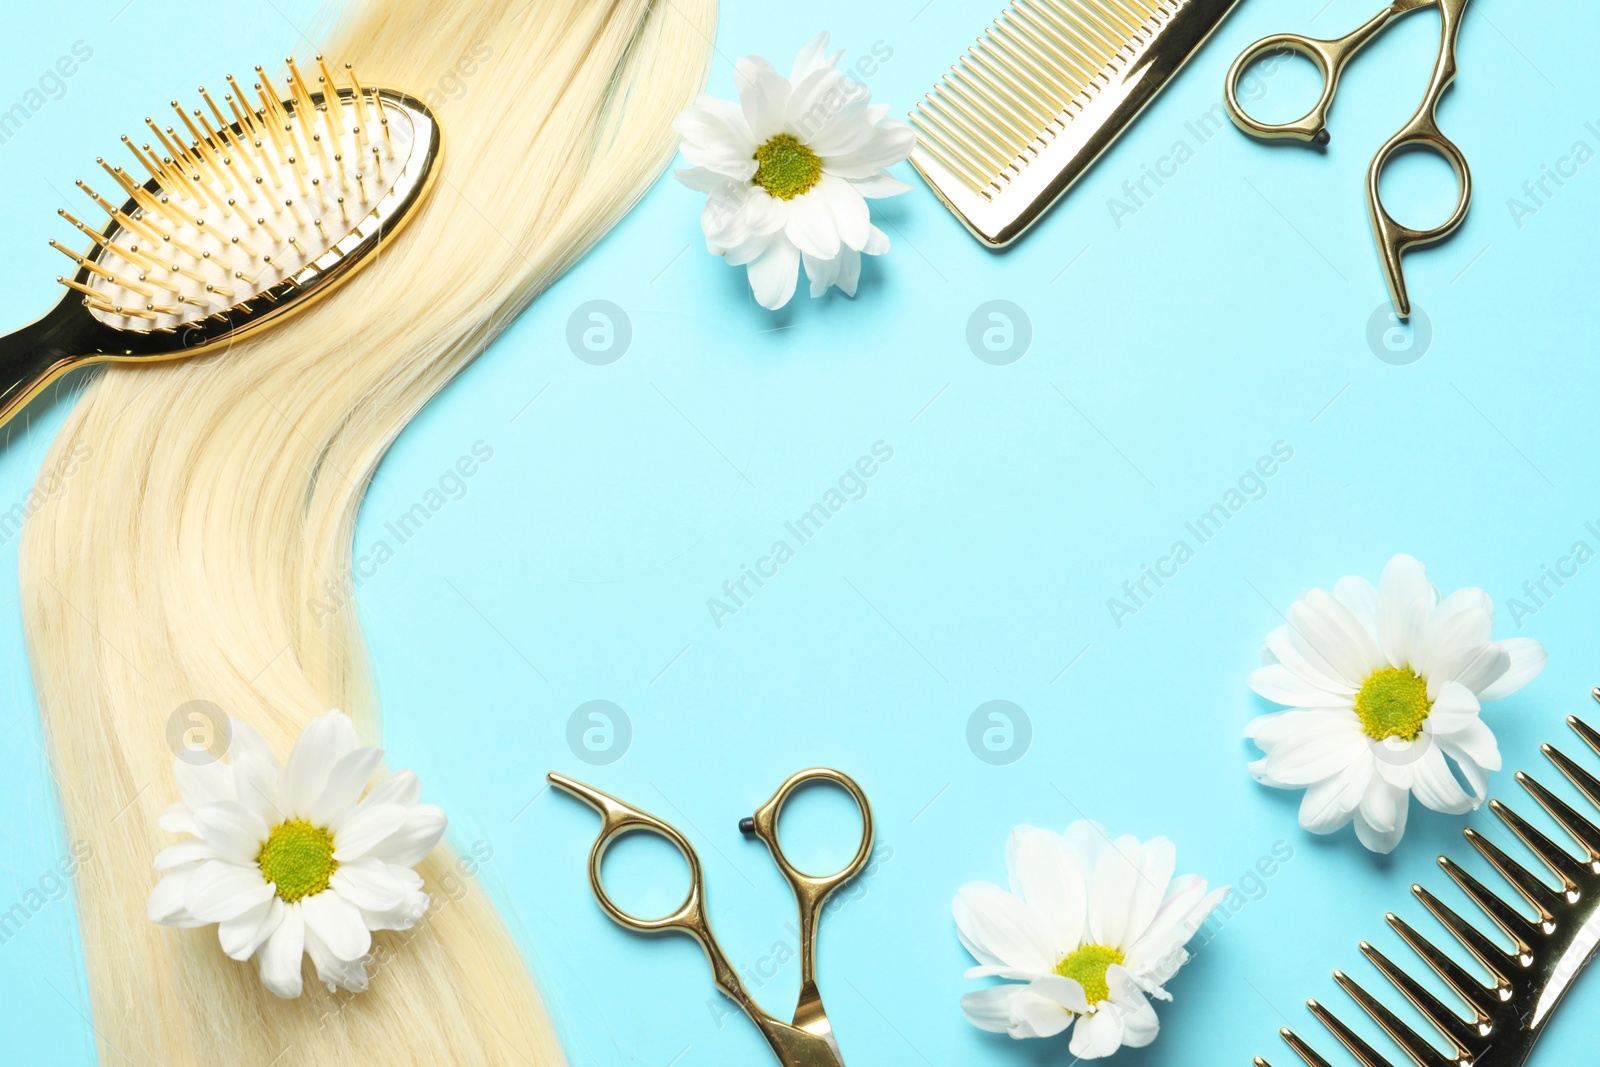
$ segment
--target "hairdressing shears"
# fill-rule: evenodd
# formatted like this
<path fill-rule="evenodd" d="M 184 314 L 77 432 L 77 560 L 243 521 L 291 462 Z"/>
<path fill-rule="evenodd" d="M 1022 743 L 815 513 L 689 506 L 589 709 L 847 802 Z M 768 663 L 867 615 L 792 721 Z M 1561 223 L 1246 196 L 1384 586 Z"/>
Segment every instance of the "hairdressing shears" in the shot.
<path fill-rule="evenodd" d="M 1437 106 L 1457 72 L 1456 45 L 1467 0 L 1395 0 L 1370 21 L 1345 37 L 1325 41 L 1287 32 L 1266 37 L 1247 48 L 1232 65 L 1226 85 L 1226 103 L 1234 123 L 1247 133 L 1266 139 L 1292 139 L 1324 146 L 1329 143 L 1327 120 L 1343 70 L 1360 51 L 1399 17 L 1423 8 L 1438 6 L 1442 17 L 1442 41 L 1437 63 L 1422 105 L 1410 121 L 1379 149 L 1368 171 L 1367 188 L 1369 212 L 1394 306 L 1401 319 L 1409 318 L 1411 308 L 1400 257 L 1411 248 L 1437 243 L 1452 234 L 1465 219 L 1472 196 L 1471 172 L 1462 151 L 1440 131 L 1436 119 Z M 1459 187 L 1459 200 L 1453 214 L 1438 227 L 1415 230 L 1396 221 L 1382 206 L 1379 175 L 1393 155 L 1407 148 L 1427 148 L 1439 153 L 1452 165 Z M 1246 114 L 1238 98 L 1238 85 L 1252 64 L 1267 53 L 1289 49 L 1315 62 L 1325 80 L 1321 98 L 1306 116 L 1295 122 L 1274 125 L 1258 122 Z"/>
<path fill-rule="evenodd" d="M 689 841 L 673 826 L 606 793 L 552 771 L 547 777 L 553 784 L 584 801 L 602 816 L 602 827 L 590 854 L 589 877 L 592 890 L 606 913 L 620 925 L 648 934 L 678 931 L 698 940 L 708 958 L 716 985 L 748 1015 L 766 1039 L 783 1067 L 844 1067 L 815 979 L 816 931 L 826 899 L 865 867 L 872 849 L 873 823 L 869 802 L 857 782 L 835 769 L 815 768 L 793 774 L 753 816 L 740 821 L 740 832 L 760 838 L 794 892 L 799 909 L 801 988 L 793 1023 L 784 1023 L 763 1010 L 746 991 L 713 934 L 707 912 L 701 863 Z M 786 859 L 777 837 L 778 819 L 785 801 L 801 786 L 818 781 L 832 782 L 844 788 L 858 804 L 862 821 L 862 839 L 855 855 L 842 871 L 820 878 L 800 871 Z M 678 910 L 659 919 L 641 919 L 622 910 L 607 893 L 602 880 L 602 862 L 607 847 L 624 834 L 643 831 L 663 836 L 682 853 L 690 869 L 690 888 Z"/>

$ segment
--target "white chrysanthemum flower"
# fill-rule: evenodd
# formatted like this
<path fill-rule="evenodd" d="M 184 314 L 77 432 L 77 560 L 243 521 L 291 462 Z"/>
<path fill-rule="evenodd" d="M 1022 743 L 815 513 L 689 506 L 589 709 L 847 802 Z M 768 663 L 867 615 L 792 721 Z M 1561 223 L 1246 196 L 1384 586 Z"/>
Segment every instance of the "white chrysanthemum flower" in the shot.
<path fill-rule="evenodd" d="M 1464 588 L 1444 597 L 1427 581 L 1423 565 L 1409 555 L 1397 555 L 1387 564 L 1377 588 L 1362 577 L 1343 577 L 1333 590 L 1311 589 L 1290 606 L 1288 622 L 1267 637 L 1267 665 L 1253 672 L 1249 684 L 1260 696 L 1293 709 L 1255 718 L 1244 732 L 1266 753 L 1249 768 L 1259 782 L 1279 789 L 1306 789 L 1299 816 L 1301 826 L 1320 835 L 1335 832 L 1353 820 L 1359 841 L 1374 852 L 1392 852 L 1405 832 L 1410 795 L 1434 810 L 1457 815 L 1476 808 L 1486 799 L 1488 775 L 1502 766 L 1495 736 L 1480 718 L 1480 703 L 1518 691 L 1541 672 L 1547 656 L 1538 641 L 1524 637 L 1492 641 L 1493 602 L 1481 588 Z M 1472 792 L 1463 790 L 1445 757 L 1456 763 Z"/>
<path fill-rule="evenodd" d="M 1017 980 L 964 995 L 961 1010 L 974 1026 L 1018 1038 L 1053 1037 L 1073 1026 L 1068 1052 L 1081 1059 L 1106 1057 L 1122 1046 L 1143 1047 L 1155 1039 L 1160 1024 L 1146 996 L 1171 1000 L 1163 986 L 1190 957 L 1184 946 L 1227 893 L 1226 886 L 1208 893 L 1206 880 L 1192 874 L 1174 878 L 1175 848 L 1165 837 L 1143 842 L 1129 835 L 1110 840 L 1098 824 L 1078 820 L 1062 834 L 1027 826 L 1016 827 L 1006 846 L 1010 893 L 988 882 L 965 885 L 952 903 L 960 940 L 981 966 L 966 971 L 966 977 L 995 976 Z"/>
<path fill-rule="evenodd" d="M 870 90 L 835 67 L 843 51 L 827 54 L 828 32 L 823 32 L 802 46 L 787 80 L 764 57 L 746 56 L 736 63 L 739 104 L 702 95 L 675 120 L 688 168 L 674 172 L 682 183 L 709 195 L 701 220 L 709 252 L 746 268 L 757 301 L 769 309 L 781 308 L 792 298 L 803 261 L 813 298 L 835 285 L 853 297 L 858 283 L 862 254 L 881 255 L 889 249 L 888 237 L 871 224 L 867 199 L 897 195 L 910 189 L 885 171 L 908 157 L 916 137 L 907 122 L 888 116 L 887 105 L 870 105 Z"/>
<path fill-rule="evenodd" d="M 351 719 L 336 710 L 312 720 L 297 740 L 283 769 L 257 733 L 242 721 L 231 721 L 227 763 L 175 760 L 174 771 L 181 799 L 158 819 L 162 829 L 195 835 L 158 853 L 154 866 L 167 872 L 148 898 L 148 917 L 164 925 L 191 927 L 217 924 L 222 949 L 236 961 L 258 956 L 261 982 L 278 997 L 295 998 L 302 993 L 302 957 L 310 955 L 319 979 L 331 989 L 364 990 L 369 982 L 365 967 L 373 930 L 404 930 L 416 924 L 430 905 L 421 877 L 413 868 L 434 848 L 445 830 L 446 816 L 437 806 L 418 804 L 419 782 L 409 769 L 392 775 L 361 796 L 383 753 L 378 747 L 360 747 Z"/>

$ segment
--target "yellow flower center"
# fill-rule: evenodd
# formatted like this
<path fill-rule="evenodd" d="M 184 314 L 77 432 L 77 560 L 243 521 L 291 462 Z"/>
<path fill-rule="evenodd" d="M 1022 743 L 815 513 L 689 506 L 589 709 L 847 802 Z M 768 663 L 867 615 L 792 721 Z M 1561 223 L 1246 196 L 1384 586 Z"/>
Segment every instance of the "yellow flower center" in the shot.
<path fill-rule="evenodd" d="M 758 147 L 753 158 L 759 163 L 753 181 L 775 198 L 787 200 L 807 192 L 821 179 L 822 161 L 815 152 L 790 134 L 780 133 Z"/>
<path fill-rule="evenodd" d="M 1355 708 L 1367 736 L 1379 741 L 1392 737 L 1412 741 L 1418 737 L 1431 709 L 1426 682 L 1409 668 L 1386 668 L 1371 673 L 1356 696 Z"/>
<path fill-rule="evenodd" d="M 331 833 L 304 820 L 288 820 L 273 827 L 256 860 L 266 881 L 274 884 L 277 896 L 289 904 L 327 889 L 331 876 L 339 866 L 333 857 L 334 843 Z"/>
<path fill-rule="evenodd" d="M 1088 1003 L 1092 1006 L 1109 998 L 1110 993 L 1106 974 L 1110 966 L 1123 964 L 1125 955 L 1116 948 L 1095 944 L 1089 944 L 1076 949 L 1061 960 L 1056 966 L 1055 971 L 1058 975 L 1075 980 L 1082 986 Z"/>

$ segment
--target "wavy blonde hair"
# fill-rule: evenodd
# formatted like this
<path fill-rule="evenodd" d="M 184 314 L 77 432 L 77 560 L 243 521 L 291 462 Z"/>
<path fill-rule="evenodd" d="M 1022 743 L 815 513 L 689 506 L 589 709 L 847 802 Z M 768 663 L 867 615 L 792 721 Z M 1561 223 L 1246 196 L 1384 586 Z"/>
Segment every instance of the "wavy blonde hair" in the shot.
<path fill-rule="evenodd" d="M 458 861 L 444 845 L 421 868 L 438 906 L 416 931 L 375 935 L 376 974 L 369 992 L 333 995 L 311 979 L 299 1001 L 280 1001 L 262 987 L 253 967 L 224 957 L 213 929 L 161 929 L 144 916 L 155 852 L 166 842 L 154 818 L 175 796 L 166 726 L 174 709 L 201 698 L 254 725 L 282 758 L 306 721 L 333 706 L 347 710 L 370 739 L 377 736 L 376 708 L 355 612 L 317 615 L 325 584 L 349 573 L 358 503 L 379 459 L 408 420 L 536 295 L 615 222 L 657 177 L 676 145 L 670 121 L 704 83 L 715 22 L 715 0 L 357 0 L 337 21 L 322 50 L 374 82 L 426 96 L 470 54 L 486 64 L 453 96 L 433 94 L 446 145 L 440 183 L 409 229 L 345 290 L 258 339 L 202 361 L 109 368 L 84 389 L 42 467 L 54 471 L 76 449 L 91 448 L 93 460 L 76 465 L 69 490 L 28 520 L 21 548 L 21 601 L 41 711 L 70 838 L 88 851 L 77 880 L 80 923 L 102 1060 L 165 1064 L 559 1064 L 565 1061 L 525 964 L 481 889 L 450 899 L 438 891 Z"/>

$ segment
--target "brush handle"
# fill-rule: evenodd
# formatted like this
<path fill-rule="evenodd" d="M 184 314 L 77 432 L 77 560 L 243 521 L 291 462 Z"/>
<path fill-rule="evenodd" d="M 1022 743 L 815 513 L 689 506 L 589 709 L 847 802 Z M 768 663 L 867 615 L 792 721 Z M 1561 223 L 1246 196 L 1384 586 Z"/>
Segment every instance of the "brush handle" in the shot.
<path fill-rule="evenodd" d="M 19 411 L 45 386 L 79 361 L 91 349 L 95 322 L 80 305 L 68 299 L 63 301 L 42 318 L 0 338 L 0 426 Z"/>

